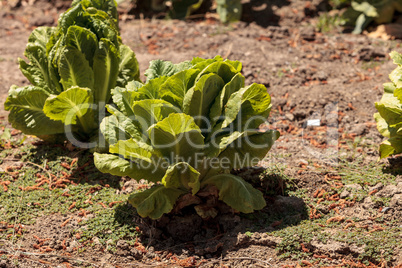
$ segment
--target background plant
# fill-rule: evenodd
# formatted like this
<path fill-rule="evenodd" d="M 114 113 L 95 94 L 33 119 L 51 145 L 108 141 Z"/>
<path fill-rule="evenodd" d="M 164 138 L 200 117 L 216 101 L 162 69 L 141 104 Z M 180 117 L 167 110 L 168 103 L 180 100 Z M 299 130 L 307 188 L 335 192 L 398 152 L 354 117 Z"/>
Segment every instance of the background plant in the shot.
<path fill-rule="evenodd" d="M 203 3 L 208 2 L 207 0 L 189 0 L 185 1 L 179 0 L 158 0 L 146 1 L 134 0 L 138 4 L 144 5 L 148 4 L 149 8 L 155 11 L 163 11 L 167 10 L 167 14 L 166 17 L 172 19 L 184 19 L 190 16 L 193 12 L 198 11 Z M 219 16 L 220 22 L 227 23 L 241 20 L 242 10 L 242 5 L 240 0 L 217 0 L 213 1 L 216 6 L 216 11 Z"/>
<path fill-rule="evenodd" d="M 136 179 L 145 179 L 156 184 L 153 188 L 131 195 L 129 201 L 141 216 L 156 219 L 171 211 L 179 197 L 185 197 L 181 207 L 188 205 L 198 205 L 194 208 L 202 217 L 214 217 L 217 213 L 214 204 L 204 205 L 196 195 L 203 196 L 214 195 L 237 211 L 249 213 L 264 207 L 265 201 L 261 193 L 241 178 L 229 173 L 232 168 L 240 168 L 257 164 L 255 160 L 263 159 L 279 135 L 278 131 L 269 131 L 258 129 L 268 116 L 271 108 L 270 97 L 265 86 L 257 84 L 244 87 L 245 78 L 240 74 L 241 62 L 225 60 L 218 56 L 213 59 L 194 58 L 191 62 L 175 64 L 158 60 L 151 62 L 150 68 L 146 71 L 147 83 L 130 82 L 125 88 L 117 87 L 111 92 L 116 108 L 108 104 L 107 109 L 112 115 L 102 120 L 101 131 L 110 145 L 108 153 L 94 155 L 95 164 L 100 171 L 120 176 L 129 176 Z"/>
<path fill-rule="evenodd" d="M 378 24 L 382 24 L 391 22 L 393 18 L 395 11 L 402 12 L 402 0 L 367 0 L 365 1 L 359 0 L 357 1 L 351 1 L 351 6 L 344 12 L 343 17 L 345 21 L 344 25 L 349 25 L 354 27 L 353 33 L 360 34 L 373 20 Z"/>
<path fill-rule="evenodd" d="M 72 7 L 60 16 L 57 27 L 40 27 L 34 30 L 31 34 L 24 54 L 29 62 L 19 58 L 20 69 L 32 85 L 23 87 L 11 86 L 5 105 L 5 109 L 10 111 L 9 120 L 13 127 L 31 135 L 35 135 L 44 139 L 65 138 L 67 125 L 72 134 L 81 140 L 88 141 L 96 134 L 98 127 L 98 113 L 102 114 L 106 103 L 110 101 L 110 90 L 116 86 L 124 86 L 130 81 L 139 79 L 138 63 L 133 52 L 130 48 L 122 44 L 117 21 L 118 16 L 115 2 L 108 0 L 78 0 L 72 2 Z"/>
<path fill-rule="evenodd" d="M 374 103 L 379 113 L 374 113 L 374 117 L 377 123 L 377 127 L 379 131 L 384 137 L 388 138 L 388 140 L 382 142 L 379 148 L 380 152 L 380 158 L 384 158 L 394 154 L 402 153 L 402 83 L 401 79 L 402 73 L 402 55 L 394 51 L 390 53 L 390 55 L 394 63 L 398 65 L 398 67 L 392 71 L 389 77 L 392 82 L 384 84 L 384 94 L 379 102 Z"/>

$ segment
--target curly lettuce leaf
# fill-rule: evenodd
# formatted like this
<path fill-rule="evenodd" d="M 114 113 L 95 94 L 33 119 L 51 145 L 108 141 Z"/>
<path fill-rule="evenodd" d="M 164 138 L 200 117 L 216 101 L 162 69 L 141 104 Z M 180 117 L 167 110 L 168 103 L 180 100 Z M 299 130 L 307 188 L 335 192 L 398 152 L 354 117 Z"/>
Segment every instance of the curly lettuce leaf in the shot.
<path fill-rule="evenodd" d="M 169 61 L 157 60 L 151 60 L 149 68 L 145 71 L 145 75 L 147 78 L 147 82 L 150 80 L 160 77 L 166 76 L 167 77 L 171 76 L 181 71 L 189 69 L 191 67 L 191 63 L 189 61 L 185 61 L 181 63 L 177 64 L 173 64 L 173 63 Z"/>

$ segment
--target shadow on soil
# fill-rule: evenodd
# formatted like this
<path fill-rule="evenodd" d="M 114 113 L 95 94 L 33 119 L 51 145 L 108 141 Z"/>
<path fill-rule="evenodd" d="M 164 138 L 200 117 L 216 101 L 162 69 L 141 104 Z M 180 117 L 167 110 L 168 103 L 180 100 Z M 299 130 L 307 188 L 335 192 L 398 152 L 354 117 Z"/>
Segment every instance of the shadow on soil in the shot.
<path fill-rule="evenodd" d="M 168 251 L 180 255 L 184 250 L 196 255 L 209 257 L 225 255 L 229 251 L 235 248 L 247 247 L 250 243 L 255 244 L 263 244 L 267 242 L 252 241 L 251 237 L 253 233 L 269 233 L 292 225 L 296 225 L 301 221 L 308 218 L 307 206 L 301 198 L 279 195 L 278 191 L 286 194 L 287 189 L 283 189 L 283 179 L 271 177 L 272 181 L 269 190 L 261 182 L 255 187 L 266 192 L 265 198 L 267 205 L 263 210 L 250 214 L 235 213 L 225 204 L 219 200 L 216 207 L 221 212 L 214 218 L 203 219 L 197 215 L 193 206 L 189 206 L 183 209 L 177 214 L 170 213 L 157 220 L 143 219 L 135 215 L 135 209 L 128 203 L 116 207 L 114 216 L 116 221 L 123 225 L 128 224 L 132 227 L 139 226 L 142 233 L 142 243 L 147 246 L 153 246 L 156 251 Z M 251 173 L 246 178 L 251 184 L 254 177 L 264 176 L 263 169 L 259 170 L 251 169 Z M 245 172 L 240 171 L 241 177 Z"/>
<path fill-rule="evenodd" d="M 279 25 L 280 16 L 276 15 L 273 9 L 273 6 L 279 8 L 290 5 L 290 0 L 249 0 L 251 1 L 242 4 L 243 11 L 241 20 L 249 23 L 254 22 L 262 27 L 275 26 Z M 143 16 L 150 19 L 152 18 L 163 19 L 165 18 L 167 11 L 160 11 L 162 12 L 152 11 L 149 1 L 139 1 L 134 5 L 129 5 L 126 7 L 120 7 L 127 12 L 136 16 L 137 17 Z M 200 8 L 190 15 L 190 18 L 200 19 L 205 20 L 203 15 L 210 11 L 213 5 L 211 0 L 203 0 Z"/>
<path fill-rule="evenodd" d="M 249 243 L 257 244 L 261 242 L 248 240 L 253 233 L 269 233 L 292 225 L 296 225 L 301 221 L 308 218 L 307 206 L 302 199 L 286 195 L 291 185 L 288 178 L 275 173 L 267 174 L 265 168 L 247 168 L 231 172 L 241 177 L 263 192 L 267 205 L 263 210 L 250 214 L 234 213 L 230 207 L 216 199 L 216 206 L 220 212 L 215 218 L 203 219 L 195 212 L 194 206 L 189 206 L 181 210 L 180 213 L 164 215 L 160 220 L 143 219 L 137 215 L 134 208 L 128 203 L 122 203 L 114 208 L 114 220 L 121 226 L 132 228 L 141 227 L 143 245 L 152 246 L 158 251 L 168 250 L 179 255 L 184 250 L 189 251 L 196 255 L 210 257 L 224 255 L 229 251 L 235 248 L 247 247 Z M 53 145 L 44 143 L 29 149 L 30 160 L 37 165 L 49 165 L 49 170 L 58 170 L 63 171 L 62 163 L 67 163 L 73 159 L 77 158 L 77 164 L 71 167 L 70 178 L 76 183 L 99 185 L 109 184 L 113 188 L 120 190 L 121 177 L 113 176 L 99 172 L 93 164 L 92 154 L 87 151 L 69 151 L 65 146 Z"/>
<path fill-rule="evenodd" d="M 58 168 L 62 169 L 62 162 L 66 163 L 68 159 L 77 159 L 76 164 L 70 167 L 71 171 L 69 177 L 71 179 L 76 183 L 86 183 L 92 185 L 104 185 L 108 184 L 109 186 L 119 190 L 121 189 L 120 183 L 121 177 L 115 176 L 101 172 L 94 166 L 93 159 L 93 154 L 87 150 L 75 150 L 71 151 L 66 147 L 60 144 L 51 144 L 44 142 L 40 142 L 28 151 L 29 157 L 34 164 L 41 165 L 54 165 L 49 167 L 49 168 L 53 170 Z"/>
<path fill-rule="evenodd" d="M 290 1 L 286 0 L 271 1 L 265 0 L 259 0 L 255 1 L 251 1 L 243 4 L 243 11 L 241 20 L 249 23 L 254 22 L 258 25 L 265 28 L 269 26 L 279 26 L 280 17 L 275 14 L 272 6 L 276 6 L 279 8 L 285 6 L 290 5 Z"/>
<path fill-rule="evenodd" d="M 402 156 L 397 157 L 393 158 L 388 158 L 388 163 L 389 163 L 385 168 L 384 166 L 383 172 L 388 174 L 395 175 L 402 175 Z"/>

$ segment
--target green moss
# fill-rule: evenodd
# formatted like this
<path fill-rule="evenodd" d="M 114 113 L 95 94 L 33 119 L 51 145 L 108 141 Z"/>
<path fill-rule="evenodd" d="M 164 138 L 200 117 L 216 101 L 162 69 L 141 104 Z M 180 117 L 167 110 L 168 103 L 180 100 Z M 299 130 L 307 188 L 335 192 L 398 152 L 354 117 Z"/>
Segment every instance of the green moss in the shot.
<path fill-rule="evenodd" d="M 120 177 L 113 176 L 99 172 L 93 164 L 91 152 L 83 151 L 75 151 L 71 152 L 62 146 L 56 145 L 43 145 L 35 146 L 30 143 L 26 143 L 16 148 L 1 151 L 1 157 L 24 163 L 20 170 L 16 169 L 14 173 L 5 172 L 1 174 L 1 181 L 10 181 L 7 192 L 0 188 L 0 211 L 3 220 L 11 224 L 33 224 L 37 218 L 55 213 L 66 214 L 76 213 L 82 209 L 95 216 L 81 222 L 82 227 L 74 231 L 81 234 L 80 242 L 91 240 L 94 236 L 98 237 L 101 243 L 110 240 L 114 243 L 118 240 L 124 238 L 131 239 L 137 236 L 133 222 L 134 208 L 124 205 L 128 195 L 118 194 L 122 182 Z M 72 183 L 65 182 L 65 187 L 49 189 L 49 183 L 42 184 L 39 190 L 25 191 L 26 187 L 37 185 L 38 174 L 53 182 L 66 176 Z M 75 157 L 79 160 L 69 170 L 62 166 L 62 162 L 70 165 Z M 5 232 L 0 232 L 0 239 L 6 238 L 8 234 L 13 233 L 14 229 L 10 228 Z M 115 201 L 120 202 L 120 206 L 107 207 L 110 203 Z M 92 203 L 86 202 L 89 198 Z M 75 206 L 69 209 L 74 202 Z M 105 209 L 101 204 L 107 205 Z M 20 158 L 14 158 L 18 154 Z"/>

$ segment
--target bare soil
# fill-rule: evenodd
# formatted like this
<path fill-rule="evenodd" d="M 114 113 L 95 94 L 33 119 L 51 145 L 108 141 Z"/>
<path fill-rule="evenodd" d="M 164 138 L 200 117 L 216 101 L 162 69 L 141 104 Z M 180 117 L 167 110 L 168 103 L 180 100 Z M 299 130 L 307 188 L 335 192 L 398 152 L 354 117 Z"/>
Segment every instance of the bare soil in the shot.
<path fill-rule="evenodd" d="M 266 190 L 270 188 L 271 194 L 266 196 L 268 205 L 264 210 L 248 217 L 226 212 L 211 222 L 204 222 L 192 214 L 165 217 L 166 224 L 140 220 L 136 222 L 144 233 L 143 243 L 146 247 L 129 245 L 123 240 L 117 244 L 117 250 L 114 254 L 97 242 L 82 252 L 75 251 L 78 241 L 70 234 L 76 226 L 76 215 L 54 215 L 38 218 L 35 224 L 28 225 L 21 242 L 24 247 L 35 253 L 36 236 L 51 238 L 44 243 L 55 250 L 49 256 L 37 255 L 20 259 L 18 267 L 70 267 L 63 263 L 74 260 L 74 267 L 89 265 L 96 267 L 296 267 L 300 265 L 322 267 L 402 267 L 401 247 L 395 247 L 393 257 L 388 261 L 380 262 L 368 259 L 371 264 L 358 263 L 363 246 L 338 241 L 313 239 L 302 246 L 301 251 L 313 253 L 315 257 L 304 259 L 279 258 L 282 239 L 270 233 L 306 220 L 331 214 L 334 207 L 339 209 L 332 220 L 340 225 L 331 227 L 333 232 L 352 227 L 354 218 L 360 218 L 358 225 L 368 232 L 378 230 L 375 218 L 382 216 L 389 227 L 402 226 L 402 181 L 399 176 L 395 184 L 365 185 L 363 190 L 390 199 L 388 212 L 380 213 L 384 206 L 369 199 L 360 200 L 346 199 L 353 191 L 353 185 L 348 188 L 337 179 L 337 166 L 343 157 L 359 158 L 362 171 L 370 163 L 377 161 L 378 155 L 376 145 L 383 139 L 376 129 L 373 117 L 375 111 L 374 102 L 380 99 L 383 91 L 382 84 L 388 81 L 388 75 L 395 67 L 387 54 L 393 50 L 401 51 L 400 40 L 385 41 L 361 35 L 342 34 L 336 31 L 325 34 L 317 32 L 315 27 L 319 13 L 327 8 L 321 1 L 285 1 L 253 1 L 246 3 L 244 21 L 224 26 L 211 16 L 201 20 L 171 21 L 144 18 L 121 11 L 120 29 L 123 41 L 135 51 L 142 74 L 152 59 L 170 60 L 175 63 L 195 57 L 209 58 L 218 55 L 242 62 L 247 84 L 260 83 L 265 85 L 272 98 L 273 108 L 268 127 L 280 130 L 282 134 L 261 168 L 234 171 Z M 34 27 L 45 25 L 55 25 L 59 14 L 69 7 L 69 1 L 53 0 L 14 1 L 0 1 L 0 102 L 4 103 L 9 87 L 14 84 L 21 86 L 29 84 L 18 68 L 17 58 L 22 57 L 29 34 Z M 277 180 L 282 182 L 283 176 L 294 178 L 291 186 L 260 181 L 264 168 L 279 165 L 285 166 L 285 174 Z M 317 204 L 317 190 L 323 190 L 332 197 L 336 186 L 344 187 L 344 197 L 336 200 L 351 200 L 334 206 Z M 311 197 L 311 204 L 299 197 L 285 195 L 291 189 L 305 189 L 305 195 Z M 0 106 L 0 121 L 7 125 L 7 112 Z M 0 267 L 14 267 L 14 263 L 2 260 Z M 401 165 L 396 157 L 390 167 Z M 59 226 L 71 217 L 70 221 L 64 229 Z M 309 126 L 313 121 L 319 120 L 319 126 Z M 322 259 L 324 263 L 314 263 L 314 259 Z M 65 250 L 71 255 L 60 257 Z M 327 146 L 335 140 L 335 147 Z M 328 225 L 328 220 L 319 224 Z M 364 142 L 357 144 L 356 138 Z"/>

